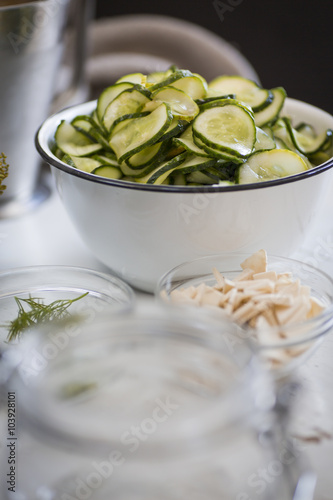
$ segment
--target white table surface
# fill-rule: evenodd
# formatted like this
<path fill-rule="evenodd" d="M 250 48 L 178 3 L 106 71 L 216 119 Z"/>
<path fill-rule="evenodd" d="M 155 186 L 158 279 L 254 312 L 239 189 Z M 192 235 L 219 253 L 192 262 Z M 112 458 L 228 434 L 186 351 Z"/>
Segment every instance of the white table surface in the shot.
<path fill-rule="evenodd" d="M 82 242 L 66 213 L 50 178 L 51 195 L 41 204 L 22 216 L 0 220 L 0 270 L 24 266 L 55 264 L 80 266 L 107 272 L 107 268 L 96 260 Z M 328 336 L 308 362 L 298 370 L 297 375 L 304 387 L 303 396 L 299 404 L 299 411 L 294 424 L 296 431 L 303 435 L 302 453 L 319 476 L 314 500 L 333 500 L 333 431 L 333 333 Z M 300 248 L 295 257 L 320 267 L 333 276 L 333 185 L 321 214 L 304 247 Z M 138 303 L 153 299 L 147 294 L 137 293 Z"/>

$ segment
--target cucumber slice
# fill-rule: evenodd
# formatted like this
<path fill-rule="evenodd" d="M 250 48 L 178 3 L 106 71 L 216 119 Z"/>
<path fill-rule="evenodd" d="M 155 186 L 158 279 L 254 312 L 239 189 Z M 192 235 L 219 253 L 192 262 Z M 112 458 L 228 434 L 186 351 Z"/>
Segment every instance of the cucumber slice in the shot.
<path fill-rule="evenodd" d="M 259 111 L 267 106 L 273 99 L 273 95 L 270 90 L 264 89 L 252 80 L 239 76 L 218 76 L 209 83 L 208 88 L 210 91 L 219 92 L 221 95 L 226 94 L 235 94 L 237 99 L 241 100 L 248 105 L 255 111 Z"/>
<path fill-rule="evenodd" d="M 187 154 L 183 153 L 175 157 L 170 160 L 166 161 L 160 165 L 146 176 L 138 179 L 137 181 L 140 183 L 153 184 L 159 185 L 163 184 L 170 174 L 182 163 L 183 163 L 186 158 Z"/>
<path fill-rule="evenodd" d="M 244 160 L 231 154 L 224 151 L 218 150 L 208 146 L 198 137 L 196 137 L 193 133 L 193 140 L 196 145 L 203 150 L 209 155 L 207 156 L 213 157 L 220 161 L 224 161 L 237 163 L 242 163 Z"/>
<path fill-rule="evenodd" d="M 195 76 L 193 73 L 187 70 L 178 70 L 173 72 L 165 79 L 151 86 L 149 89 L 153 92 L 163 87 L 171 86 L 178 89 L 182 90 L 189 96 L 194 100 L 199 99 L 206 97 L 207 92 L 207 88 L 205 87 L 204 80 L 202 77 Z"/>
<path fill-rule="evenodd" d="M 99 155 L 94 155 L 93 154 L 92 159 L 99 161 L 102 165 L 114 166 L 119 168 L 119 164 L 116 158 L 111 158 L 108 156 L 103 155 L 101 154 L 97 154 Z"/>
<path fill-rule="evenodd" d="M 332 138 L 333 133 L 331 129 L 328 129 L 321 133 L 312 137 L 305 133 L 300 132 L 294 129 L 289 118 L 285 117 L 283 120 L 286 126 L 286 129 L 295 148 L 303 154 L 305 155 L 314 154 L 325 149 L 326 145 Z"/>
<path fill-rule="evenodd" d="M 187 174 L 192 172 L 201 170 L 206 169 L 215 165 L 217 161 L 215 158 L 204 158 L 200 156 L 192 155 L 188 155 L 190 156 L 187 156 L 184 162 L 179 166 L 177 170 L 184 174 Z"/>
<path fill-rule="evenodd" d="M 149 88 L 156 84 L 158 84 L 164 81 L 174 73 L 174 69 L 169 69 L 166 71 L 159 71 L 153 72 L 147 75 L 147 81 L 146 85 L 148 89 Z"/>
<path fill-rule="evenodd" d="M 173 116 L 178 118 L 182 120 L 190 121 L 194 119 L 199 112 L 199 107 L 192 98 L 183 91 L 179 89 L 171 87 L 168 87 L 159 89 L 152 94 L 152 101 L 161 101 L 166 103 L 170 106 Z"/>
<path fill-rule="evenodd" d="M 163 156 L 165 155 L 166 151 L 166 144 L 162 142 L 157 143 L 145 148 L 140 152 L 135 154 L 126 160 L 127 165 L 133 169 L 139 169 L 157 161 Z"/>
<path fill-rule="evenodd" d="M 286 92 L 283 87 L 278 87 L 271 90 L 273 97 L 272 101 L 262 110 L 255 113 L 255 122 L 258 127 L 262 127 L 269 124 L 273 123 L 277 119 L 282 108 L 286 97 Z"/>
<path fill-rule="evenodd" d="M 116 81 L 116 84 L 124 82 L 145 86 L 147 81 L 147 76 L 141 73 L 132 73 L 123 76 Z"/>
<path fill-rule="evenodd" d="M 227 99 L 220 101 L 219 105 L 205 109 L 194 119 L 193 126 L 193 133 L 205 144 L 210 148 L 219 150 L 241 158 L 245 158 L 251 154 L 256 138 L 256 126 L 252 114 L 244 107 L 238 104 L 238 101 L 234 101 Z"/>
<path fill-rule="evenodd" d="M 135 118 L 128 120 L 120 130 L 114 129 L 110 139 L 110 145 L 116 155 L 118 160 L 120 163 L 135 154 L 147 147 L 157 142 L 168 128 L 172 119 L 172 115 L 169 106 L 163 102 L 158 108 L 148 115 L 140 118 Z"/>
<path fill-rule="evenodd" d="M 207 172 L 196 171 L 187 175 L 187 181 L 188 183 L 201 184 L 206 184 L 211 185 L 215 183 L 218 183 L 219 179 L 218 178 L 214 178 L 206 173 Z"/>
<path fill-rule="evenodd" d="M 183 147 L 185 149 L 189 152 L 198 156 L 206 157 L 211 156 L 205 150 L 195 144 L 193 139 L 193 135 L 192 126 L 190 125 L 181 135 L 180 137 L 174 138 L 174 143 L 179 146 Z"/>
<path fill-rule="evenodd" d="M 101 162 L 92 158 L 86 157 L 79 157 L 72 155 L 68 155 L 68 154 L 63 157 L 62 161 L 73 167 L 88 173 L 90 173 L 101 165 Z"/>
<path fill-rule="evenodd" d="M 105 110 L 102 121 L 104 126 L 106 130 L 110 131 L 114 123 L 120 118 L 127 115 L 138 113 L 143 106 L 148 102 L 150 102 L 150 100 L 146 93 L 135 88 L 131 88 L 125 90 L 116 96 L 108 105 Z"/>
<path fill-rule="evenodd" d="M 305 162 L 299 155 L 292 151 L 284 149 L 274 149 L 274 150 L 262 152 L 254 153 L 243 165 L 239 167 L 238 176 L 238 183 L 241 184 L 253 183 L 267 181 L 297 174 L 308 170 L 307 164 Z"/>
<path fill-rule="evenodd" d="M 256 127 L 256 141 L 254 145 L 254 151 L 260 151 L 271 150 L 277 147 L 276 146 L 275 140 L 262 129 L 258 127 Z"/>
<path fill-rule="evenodd" d="M 100 95 L 98 99 L 97 104 L 96 112 L 99 122 L 102 124 L 104 113 L 107 107 L 113 100 L 118 95 L 125 90 L 133 87 L 135 84 L 128 82 L 121 82 L 113 85 L 105 89 Z"/>
<path fill-rule="evenodd" d="M 106 165 L 101 165 L 91 171 L 92 174 L 112 179 L 121 179 L 123 175 L 120 169 L 114 166 Z"/>
<path fill-rule="evenodd" d="M 70 155 L 77 156 L 82 156 L 89 155 L 98 151 L 102 149 L 102 145 L 98 143 L 92 141 L 84 134 L 80 132 L 72 125 L 63 120 L 62 120 L 57 129 L 55 133 L 55 138 L 58 148 L 64 153 Z"/>

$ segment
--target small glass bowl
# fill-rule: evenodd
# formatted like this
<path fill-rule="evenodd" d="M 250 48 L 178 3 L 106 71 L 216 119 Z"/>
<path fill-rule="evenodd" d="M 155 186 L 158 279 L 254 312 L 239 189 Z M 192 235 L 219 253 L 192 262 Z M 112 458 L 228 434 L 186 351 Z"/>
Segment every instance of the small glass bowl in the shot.
<path fill-rule="evenodd" d="M 268 368 L 272 370 L 277 378 L 283 377 L 296 368 L 310 357 L 323 339 L 333 329 L 333 279 L 322 271 L 312 266 L 290 258 L 269 255 L 267 269 L 281 273 L 290 272 L 293 279 L 299 279 L 301 284 L 310 287 L 312 296 L 321 301 L 326 307 L 324 311 L 317 316 L 303 322 L 294 323 L 284 326 L 272 327 L 272 341 L 267 331 L 265 342 L 259 342 L 255 339 L 254 330 L 246 326 L 242 328 L 245 337 L 250 339 Z M 170 305 L 174 304 L 169 296 L 173 290 L 193 286 L 197 286 L 201 283 L 213 286 L 217 283 L 213 273 L 213 268 L 217 268 L 222 275 L 232 280 L 242 271 L 240 265 L 250 254 L 233 253 L 202 257 L 182 264 L 170 270 L 161 277 L 155 292 L 156 297 L 161 301 Z M 211 314 L 217 314 L 223 311 L 217 307 L 210 307 Z M 277 329 L 285 337 L 277 341 Z M 192 307 L 184 303 L 185 308 Z"/>
<path fill-rule="evenodd" d="M 0 351 L 18 342 L 17 337 L 10 342 L 7 341 L 10 325 L 19 315 L 19 305 L 16 298 L 26 300 L 30 297 L 47 305 L 57 300 L 72 300 L 82 296 L 79 300 L 74 301 L 67 310 L 70 315 L 80 316 L 83 321 L 93 322 L 98 313 L 121 312 L 131 309 L 134 305 L 134 291 L 123 281 L 111 275 L 86 268 L 67 266 L 36 266 L 11 269 L 0 273 Z M 20 302 L 26 312 L 31 308 L 25 302 Z"/>

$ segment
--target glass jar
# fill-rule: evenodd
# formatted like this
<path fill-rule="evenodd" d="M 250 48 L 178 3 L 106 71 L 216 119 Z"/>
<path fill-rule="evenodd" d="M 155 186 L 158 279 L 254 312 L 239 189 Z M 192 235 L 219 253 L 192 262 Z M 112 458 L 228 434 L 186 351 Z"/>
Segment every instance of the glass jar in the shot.
<path fill-rule="evenodd" d="M 286 448 L 282 455 L 283 428 L 277 419 L 274 391 L 267 372 L 263 372 L 247 342 L 242 338 L 236 325 L 210 317 L 202 309 L 187 315 L 177 308 L 171 309 L 156 307 L 121 316 L 101 317 L 92 324 L 83 324 L 79 334 L 53 359 L 39 367 L 39 357 L 45 336 L 58 330 L 60 326 L 51 325 L 31 334 L 22 345 L 23 354 L 18 364 L 18 350 L 7 350 L 5 355 L 13 370 L 6 386 L 5 403 L 17 408 L 15 417 L 3 450 L 2 475 L 10 474 L 9 457 L 14 460 L 12 474 L 2 480 L 2 498 L 9 500 L 150 500 L 218 500 L 291 500 L 298 480 L 292 478 L 296 455 Z M 10 490 L 10 478 L 14 489 Z"/>

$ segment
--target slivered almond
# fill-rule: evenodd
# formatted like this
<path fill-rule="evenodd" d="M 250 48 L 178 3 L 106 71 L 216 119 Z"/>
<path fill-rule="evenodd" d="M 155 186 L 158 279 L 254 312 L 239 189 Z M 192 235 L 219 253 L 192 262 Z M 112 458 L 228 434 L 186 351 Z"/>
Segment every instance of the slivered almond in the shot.
<path fill-rule="evenodd" d="M 223 275 L 214 267 L 213 272 L 216 282 L 212 287 L 203 283 L 197 286 L 173 290 L 170 294 L 170 299 L 174 302 L 190 303 L 216 309 L 241 325 L 245 324 L 252 328 L 254 338 L 261 344 L 277 343 L 283 339 L 293 338 L 298 335 L 304 333 L 304 328 L 285 328 L 286 325 L 300 323 L 321 313 L 325 308 L 324 304 L 319 300 L 311 295 L 311 290 L 309 286 L 301 284 L 300 279 L 294 279 L 291 273 L 287 271 L 282 273 L 267 270 L 267 253 L 261 250 L 244 261 L 241 265 L 242 271 L 235 277 L 231 279 Z M 265 350 L 266 355 L 274 366 L 280 365 L 292 357 L 302 353 L 306 349 L 302 345 L 297 348 Z"/>

